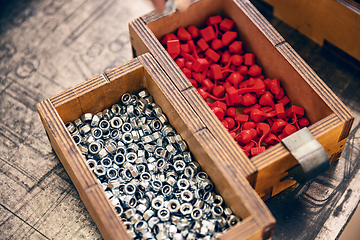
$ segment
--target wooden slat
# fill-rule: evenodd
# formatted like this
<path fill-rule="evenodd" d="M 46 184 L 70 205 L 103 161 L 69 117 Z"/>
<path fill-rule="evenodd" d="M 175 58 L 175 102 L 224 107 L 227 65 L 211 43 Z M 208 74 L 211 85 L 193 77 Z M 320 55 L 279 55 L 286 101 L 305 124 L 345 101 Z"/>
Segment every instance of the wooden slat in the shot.
<path fill-rule="evenodd" d="M 126 231 L 125 227 L 121 221 L 120 218 L 116 215 L 114 207 L 111 204 L 106 198 L 103 190 L 101 186 L 97 185 L 96 186 L 88 188 L 83 195 L 80 196 L 84 203 L 86 207 L 101 233 L 104 239 L 115 240 L 128 240 L 132 239 Z"/>
<path fill-rule="evenodd" d="M 342 121 L 347 121 L 354 118 L 351 113 L 343 103 L 331 90 L 318 76 L 304 61 L 287 42 L 277 47 L 279 51 L 283 56 L 302 77 L 314 90 L 332 110 Z"/>
<path fill-rule="evenodd" d="M 278 32 L 266 19 L 253 5 L 250 1 L 244 0 L 235 0 L 234 2 L 237 4 L 238 8 L 242 10 L 247 17 L 252 20 L 252 22 L 268 39 L 274 46 L 279 45 L 285 42 L 285 40 Z M 232 10 L 230 9 L 230 7 L 228 11 Z"/>
<path fill-rule="evenodd" d="M 215 171 L 218 171 L 223 174 L 217 174 L 216 179 L 212 178 L 217 188 L 221 195 L 228 198 L 229 204 L 236 211 L 234 207 L 236 199 L 240 202 L 236 204 L 245 204 L 247 211 L 249 211 L 259 225 L 265 232 L 272 231 L 275 224 L 275 220 L 266 206 L 253 190 L 251 186 L 239 170 L 232 165 L 230 156 L 226 150 L 224 150 L 220 143 L 206 128 L 196 133 L 197 138 L 205 152 L 209 155 L 210 159 L 216 160 L 210 165 L 204 165 L 204 170 L 209 173 L 210 178 Z M 230 193 L 227 189 L 233 189 Z M 231 198 L 232 195 L 238 195 L 235 197 Z M 200 165 L 202 163 L 200 159 L 199 161 Z M 239 209 L 243 208 L 240 205 Z M 226 182 L 229 185 L 225 185 Z M 217 186 L 223 186 L 220 188 Z M 245 213 L 241 213 L 240 216 Z"/>
<path fill-rule="evenodd" d="M 248 239 L 246 240 L 255 239 L 266 239 L 268 238 L 263 238 L 262 234 L 262 230 L 259 226 L 254 218 L 248 218 L 243 220 L 241 224 L 236 225 L 232 230 L 228 231 L 221 235 L 220 235 L 218 239 L 223 240 L 231 240 Z"/>
<path fill-rule="evenodd" d="M 43 124 L 48 134 L 50 140 L 54 150 L 57 154 L 68 174 L 74 183 L 78 191 L 81 192 L 85 189 L 96 184 L 95 178 L 89 170 L 88 166 L 86 165 L 85 160 L 79 150 L 75 145 L 69 133 L 66 129 L 63 123 L 56 110 L 49 99 L 47 99 L 37 105 L 38 112 L 41 118 Z"/>

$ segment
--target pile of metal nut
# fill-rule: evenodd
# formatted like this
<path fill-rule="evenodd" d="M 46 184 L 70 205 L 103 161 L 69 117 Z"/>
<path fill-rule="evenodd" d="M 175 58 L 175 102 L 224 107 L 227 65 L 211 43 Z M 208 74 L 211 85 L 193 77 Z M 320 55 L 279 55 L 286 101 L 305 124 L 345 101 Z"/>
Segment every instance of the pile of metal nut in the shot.
<path fill-rule="evenodd" d="M 74 121 L 65 124 L 73 139 L 86 159 L 87 164 L 97 177 L 104 190 L 107 197 L 114 206 L 118 215 L 123 221 L 129 235 L 135 239 L 210 239 L 217 236 L 240 221 L 225 204 L 222 197 L 215 193 L 214 185 L 206 173 L 202 171 L 199 163 L 193 159 L 184 140 L 169 124 L 167 118 L 145 89 L 134 95 L 126 93 L 122 95 L 118 104 L 114 104 L 110 108 L 96 114 L 86 113 Z"/>

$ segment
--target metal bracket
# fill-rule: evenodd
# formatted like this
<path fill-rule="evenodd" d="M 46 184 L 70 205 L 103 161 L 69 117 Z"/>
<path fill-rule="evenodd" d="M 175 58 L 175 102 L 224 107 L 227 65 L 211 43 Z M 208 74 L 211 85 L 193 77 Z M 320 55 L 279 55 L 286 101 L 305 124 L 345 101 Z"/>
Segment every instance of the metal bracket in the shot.
<path fill-rule="evenodd" d="M 323 147 L 315 138 L 305 126 L 304 128 L 281 140 L 285 146 L 291 153 L 298 162 L 299 164 L 293 167 L 287 171 L 289 175 L 281 180 L 291 179 L 295 180 L 300 183 L 303 183 L 311 179 L 324 172 L 328 169 L 330 164 L 329 161 L 330 157 L 326 151 Z"/>

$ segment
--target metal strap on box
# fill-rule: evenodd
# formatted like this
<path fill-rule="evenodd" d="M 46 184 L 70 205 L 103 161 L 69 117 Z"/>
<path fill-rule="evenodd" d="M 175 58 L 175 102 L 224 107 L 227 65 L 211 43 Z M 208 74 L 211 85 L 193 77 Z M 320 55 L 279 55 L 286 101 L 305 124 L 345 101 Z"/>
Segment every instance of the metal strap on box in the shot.
<path fill-rule="evenodd" d="M 302 128 L 302 129 L 283 139 L 282 138 L 282 142 L 285 146 L 291 153 L 298 162 L 299 164 L 295 166 L 288 170 L 288 176 L 281 180 L 291 179 L 295 180 L 300 183 L 303 183 L 311 179 L 324 172 L 328 169 L 330 164 L 329 161 L 330 157 L 324 148 L 315 138 L 306 127 Z"/>

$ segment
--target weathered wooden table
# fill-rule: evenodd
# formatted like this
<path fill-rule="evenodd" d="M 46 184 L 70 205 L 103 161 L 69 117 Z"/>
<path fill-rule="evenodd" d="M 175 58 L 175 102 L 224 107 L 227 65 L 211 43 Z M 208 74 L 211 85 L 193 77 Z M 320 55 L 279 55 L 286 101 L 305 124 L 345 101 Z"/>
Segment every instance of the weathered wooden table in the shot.
<path fill-rule="evenodd" d="M 51 147 L 37 113 L 35 105 L 39 102 L 109 69 L 132 59 L 127 23 L 131 20 L 151 10 L 151 4 L 145 0 L 92 0 L 88 1 L 48 0 L 21 1 L 1 3 L 0 8 L 0 165 L 0 239 L 98 239 L 102 238 L 80 199 L 77 192 Z M 335 239 L 357 206 L 360 196 L 359 172 L 360 165 L 357 160 L 359 155 L 358 144 L 360 111 L 359 98 L 359 70 L 348 58 L 342 59 L 331 51 L 321 48 L 281 22 L 269 16 L 270 21 L 284 37 L 352 111 L 356 117 L 347 145 L 339 162 L 333 165 L 328 172 L 305 185 L 295 186 L 266 202 L 277 220 L 277 224 L 273 239 Z"/>

